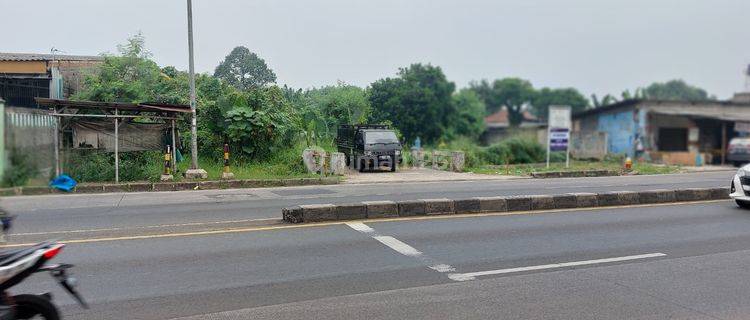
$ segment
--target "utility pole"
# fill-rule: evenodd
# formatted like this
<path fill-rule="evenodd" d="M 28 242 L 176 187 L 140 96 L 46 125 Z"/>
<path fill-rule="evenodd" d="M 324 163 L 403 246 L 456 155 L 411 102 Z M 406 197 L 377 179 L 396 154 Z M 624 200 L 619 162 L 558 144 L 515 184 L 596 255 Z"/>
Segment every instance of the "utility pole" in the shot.
<path fill-rule="evenodd" d="M 199 179 L 203 179 L 207 178 L 207 172 L 204 170 L 199 168 L 198 163 L 197 136 L 197 122 L 195 81 L 194 66 L 193 34 L 192 21 L 192 0 L 187 0 L 188 30 L 189 62 L 189 72 L 190 94 L 191 120 L 191 168 L 185 172 L 186 178 Z"/>

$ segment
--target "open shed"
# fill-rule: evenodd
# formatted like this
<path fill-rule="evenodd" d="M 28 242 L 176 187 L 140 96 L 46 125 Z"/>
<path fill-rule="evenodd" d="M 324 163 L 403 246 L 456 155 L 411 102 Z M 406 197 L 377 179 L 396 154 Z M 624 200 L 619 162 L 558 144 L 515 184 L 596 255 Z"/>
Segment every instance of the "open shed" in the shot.
<path fill-rule="evenodd" d="M 143 103 L 137 104 L 105 102 L 80 101 L 40 98 L 36 98 L 37 105 L 48 108 L 55 121 L 54 139 L 55 167 L 55 174 L 59 176 L 64 170 L 60 155 L 61 149 L 67 148 L 78 149 L 96 149 L 114 153 L 115 181 L 120 182 L 119 157 L 120 152 L 148 150 L 166 150 L 165 146 L 169 148 L 172 155 L 176 154 L 177 143 L 176 122 L 182 114 L 191 113 L 189 105 L 180 105 L 153 103 Z M 176 165 L 174 156 L 171 156 L 171 165 L 173 172 Z M 168 132 L 167 144 L 162 137 L 164 132 Z"/>

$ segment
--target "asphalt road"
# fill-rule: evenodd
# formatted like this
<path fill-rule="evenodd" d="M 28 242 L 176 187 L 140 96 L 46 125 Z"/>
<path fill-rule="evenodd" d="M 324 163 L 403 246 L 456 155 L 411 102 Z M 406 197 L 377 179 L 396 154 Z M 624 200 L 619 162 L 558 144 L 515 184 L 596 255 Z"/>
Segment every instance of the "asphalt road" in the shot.
<path fill-rule="evenodd" d="M 105 239 L 69 245 L 57 260 L 76 264 L 75 273 L 80 279 L 82 291 L 94 308 L 82 311 L 44 275 L 36 275 L 15 291 L 39 292 L 52 288 L 68 319 L 354 319 L 703 319 L 747 319 L 750 307 L 750 214 L 726 200 L 700 203 L 547 212 L 535 214 L 444 217 L 358 224 L 306 225 L 296 227 L 136 239 Z"/>
<path fill-rule="evenodd" d="M 2 199 L 2 206 L 19 216 L 15 231 L 19 235 L 15 239 L 20 242 L 31 242 L 46 238 L 72 239 L 95 236 L 99 237 L 184 231 L 209 230 L 228 227 L 250 227 L 280 219 L 280 209 L 290 205 L 321 203 L 342 203 L 369 200 L 399 200 L 441 198 L 457 199 L 478 196 L 533 194 L 555 194 L 573 192 L 634 191 L 646 189 L 728 186 L 733 171 L 714 172 L 668 175 L 557 179 L 534 179 L 479 181 L 312 186 L 278 188 L 136 193 L 128 193 L 32 196 L 10 197 Z"/>
<path fill-rule="evenodd" d="M 615 319 L 630 318 L 729 319 L 748 318 L 750 307 L 750 212 L 738 209 L 731 201 L 558 211 L 528 214 L 435 217 L 355 224 L 284 225 L 276 221 L 282 206 L 303 203 L 334 203 L 376 199 L 455 198 L 486 195 L 528 194 L 725 186 L 732 172 L 603 178 L 360 185 L 158 193 L 16 197 L 3 199 L 3 205 L 20 215 L 10 244 L 28 243 L 47 238 L 73 240 L 56 261 L 77 264 L 73 272 L 80 279 L 82 292 L 94 308 L 82 311 L 47 275 L 36 275 L 15 289 L 15 293 L 52 291 L 68 319 L 530 319 Z"/>

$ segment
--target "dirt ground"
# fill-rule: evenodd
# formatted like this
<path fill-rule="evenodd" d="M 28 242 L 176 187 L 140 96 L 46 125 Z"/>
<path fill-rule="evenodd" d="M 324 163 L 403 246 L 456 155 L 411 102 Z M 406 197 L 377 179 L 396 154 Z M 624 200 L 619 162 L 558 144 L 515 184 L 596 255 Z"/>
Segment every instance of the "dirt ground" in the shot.
<path fill-rule="evenodd" d="M 472 173 L 443 171 L 426 168 L 417 169 L 409 168 L 404 168 L 395 172 L 391 172 L 386 170 L 361 173 L 350 169 L 344 178 L 344 183 L 356 184 L 360 183 L 377 183 L 400 182 L 420 182 L 443 181 L 491 180 L 501 180 L 524 179 L 529 177 L 478 174 Z"/>

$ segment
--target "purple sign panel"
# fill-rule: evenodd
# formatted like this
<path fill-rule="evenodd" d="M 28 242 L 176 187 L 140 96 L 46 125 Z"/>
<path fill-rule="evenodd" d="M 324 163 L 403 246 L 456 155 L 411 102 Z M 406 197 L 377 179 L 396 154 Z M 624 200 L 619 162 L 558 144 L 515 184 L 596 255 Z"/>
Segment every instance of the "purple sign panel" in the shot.
<path fill-rule="evenodd" d="M 554 128 L 550 129 L 549 136 L 549 145 L 550 151 L 566 151 L 568 148 L 569 138 L 570 134 L 568 129 L 562 128 Z"/>

